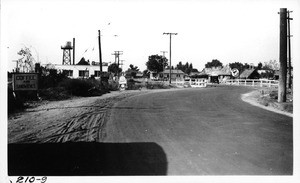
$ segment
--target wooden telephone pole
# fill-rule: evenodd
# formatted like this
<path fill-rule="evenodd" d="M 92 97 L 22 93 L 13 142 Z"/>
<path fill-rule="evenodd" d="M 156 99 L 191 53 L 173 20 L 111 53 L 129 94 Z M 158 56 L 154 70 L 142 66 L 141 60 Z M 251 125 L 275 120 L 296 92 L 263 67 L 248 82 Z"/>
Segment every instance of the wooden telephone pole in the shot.
<path fill-rule="evenodd" d="M 286 102 L 286 94 L 287 74 L 287 9 L 285 8 L 280 8 L 280 52 L 279 58 L 280 64 L 279 75 L 279 79 L 278 98 L 278 102 Z"/>
<path fill-rule="evenodd" d="M 169 77 L 169 82 L 171 85 L 171 39 L 172 35 L 176 35 L 179 33 L 163 33 L 163 35 L 169 35 L 170 37 L 170 48 L 169 52 L 170 56 L 169 55 L 170 59 L 169 57 L 170 61 L 169 68 L 170 68 Z"/>
<path fill-rule="evenodd" d="M 293 20 L 293 18 L 290 18 L 290 13 L 292 13 L 292 11 L 287 11 L 287 19 L 288 33 L 287 38 L 288 36 L 288 88 L 291 89 L 292 85 L 292 81 L 291 66 L 292 68 L 291 63 L 291 39 L 292 35 L 290 33 L 290 20 Z"/>
<path fill-rule="evenodd" d="M 98 30 L 98 35 L 99 49 L 99 58 L 100 72 L 100 78 L 102 74 L 102 58 L 101 43 L 101 32 L 102 31 Z"/>

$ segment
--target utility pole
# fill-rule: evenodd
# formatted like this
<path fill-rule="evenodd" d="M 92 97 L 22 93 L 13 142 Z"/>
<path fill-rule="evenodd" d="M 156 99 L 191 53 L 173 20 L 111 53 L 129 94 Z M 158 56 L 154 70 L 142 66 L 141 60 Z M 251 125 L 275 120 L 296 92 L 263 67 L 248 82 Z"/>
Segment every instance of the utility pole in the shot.
<path fill-rule="evenodd" d="M 287 9 L 285 8 L 280 8 L 280 42 L 280 51 L 279 58 L 280 64 L 279 75 L 279 79 L 278 98 L 278 102 L 286 102 L 286 93 L 287 67 Z"/>
<path fill-rule="evenodd" d="M 170 37 L 170 48 L 169 52 L 170 56 L 169 55 L 170 59 L 169 57 L 170 60 L 170 62 L 169 69 L 170 67 L 169 78 L 169 82 L 171 85 L 171 39 L 172 35 L 176 35 L 179 33 L 163 33 L 163 35 L 169 35 Z"/>
<path fill-rule="evenodd" d="M 165 55 L 166 52 L 167 54 L 167 51 L 161 51 L 163 54 L 164 60 L 166 58 Z M 165 67 L 163 62 L 163 68 L 162 68 L 164 72 Z"/>
<path fill-rule="evenodd" d="M 75 38 L 73 38 L 73 65 L 75 65 Z"/>
<path fill-rule="evenodd" d="M 125 62 L 125 60 L 120 60 L 121 64 L 120 63 L 121 66 L 122 71 L 123 69 L 123 62 Z"/>
<path fill-rule="evenodd" d="M 19 60 L 13 60 L 13 62 L 16 62 L 16 70 L 15 71 L 16 73 L 20 71 L 19 70 L 18 66 Z"/>
<path fill-rule="evenodd" d="M 167 51 L 160 51 L 163 53 L 163 57 L 165 57 L 165 53 L 167 53 Z"/>
<path fill-rule="evenodd" d="M 114 55 L 115 55 L 115 64 L 117 61 L 117 65 L 119 69 L 119 64 L 120 60 L 119 56 L 123 54 L 123 51 L 113 51 L 115 52 L 111 54 Z M 119 72 L 118 75 L 119 77 Z"/>
<path fill-rule="evenodd" d="M 100 72 L 100 78 L 102 74 L 102 58 L 101 43 L 101 32 L 102 31 L 98 30 L 98 35 L 99 49 L 99 58 Z"/>
<path fill-rule="evenodd" d="M 288 36 L 287 34 L 288 40 L 288 75 L 289 73 L 288 80 L 288 87 L 290 90 L 292 85 L 292 81 L 291 66 L 292 68 L 291 63 L 291 39 L 289 39 L 293 36 L 291 35 L 290 34 L 290 20 L 293 20 L 293 18 L 290 18 L 290 13 L 294 12 L 292 11 L 287 11 L 287 16 Z"/>

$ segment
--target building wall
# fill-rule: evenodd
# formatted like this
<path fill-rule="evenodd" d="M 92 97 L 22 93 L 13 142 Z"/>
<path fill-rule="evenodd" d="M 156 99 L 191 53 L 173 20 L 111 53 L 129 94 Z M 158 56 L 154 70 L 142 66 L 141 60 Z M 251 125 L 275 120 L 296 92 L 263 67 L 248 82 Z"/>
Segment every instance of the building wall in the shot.
<path fill-rule="evenodd" d="M 73 74 L 68 76 L 71 78 L 75 78 L 92 77 L 90 76 L 95 75 L 95 79 L 96 78 L 100 78 L 97 76 L 95 74 L 95 70 L 97 72 L 96 74 L 99 74 L 100 70 L 100 66 L 90 65 L 60 65 L 56 64 L 58 65 L 54 65 L 56 70 L 65 71 L 72 71 L 72 73 Z M 108 67 L 106 66 L 102 66 L 102 70 L 103 72 L 107 72 L 108 71 Z M 81 76 L 79 75 L 80 73 L 79 71 L 81 71 L 81 73 L 86 72 L 87 73 L 88 71 L 88 75 Z"/>

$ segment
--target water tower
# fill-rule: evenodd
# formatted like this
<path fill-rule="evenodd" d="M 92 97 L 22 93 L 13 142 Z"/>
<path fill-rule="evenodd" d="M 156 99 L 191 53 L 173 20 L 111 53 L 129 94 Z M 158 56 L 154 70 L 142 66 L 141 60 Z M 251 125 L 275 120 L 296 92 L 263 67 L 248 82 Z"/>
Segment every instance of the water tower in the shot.
<path fill-rule="evenodd" d="M 70 41 L 68 41 L 65 46 L 61 46 L 61 48 L 63 51 L 63 55 L 62 64 L 65 65 L 72 65 L 71 60 L 71 50 L 73 49 Z"/>

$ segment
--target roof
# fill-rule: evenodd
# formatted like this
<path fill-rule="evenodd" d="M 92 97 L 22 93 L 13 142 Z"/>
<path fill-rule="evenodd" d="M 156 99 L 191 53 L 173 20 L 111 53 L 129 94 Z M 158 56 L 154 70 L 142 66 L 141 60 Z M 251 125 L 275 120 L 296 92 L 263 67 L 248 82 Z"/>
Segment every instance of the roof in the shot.
<path fill-rule="evenodd" d="M 75 65 L 90 65 L 89 62 L 85 61 L 84 57 L 80 58 L 82 59 Z"/>
<path fill-rule="evenodd" d="M 140 77 L 144 75 L 143 74 L 142 72 L 138 72 L 137 71 L 136 76 Z"/>
<path fill-rule="evenodd" d="M 242 78 L 247 78 L 256 70 L 254 69 L 247 69 L 245 70 L 241 73 L 239 77 Z"/>
<path fill-rule="evenodd" d="M 171 72 L 172 74 L 186 74 L 182 71 L 177 69 L 172 69 Z M 167 69 L 162 72 L 159 73 L 168 74 L 170 73 L 170 71 L 171 70 Z"/>
<path fill-rule="evenodd" d="M 204 74 L 209 75 L 215 76 L 224 75 L 231 75 L 231 72 L 229 67 L 225 67 L 221 68 L 205 68 L 201 73 L 201 75 L 206 75 Z"/>
<path fill-rule="evenodd" d="M 191 72 L 190 75 L 199 75 L 201 73 L 199 72 Z"/>

